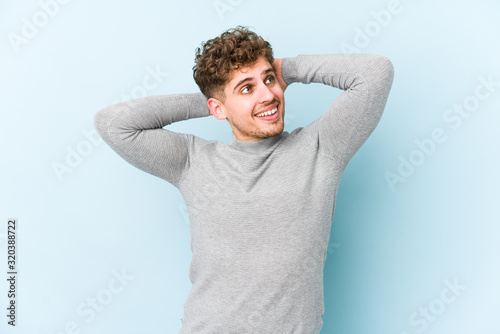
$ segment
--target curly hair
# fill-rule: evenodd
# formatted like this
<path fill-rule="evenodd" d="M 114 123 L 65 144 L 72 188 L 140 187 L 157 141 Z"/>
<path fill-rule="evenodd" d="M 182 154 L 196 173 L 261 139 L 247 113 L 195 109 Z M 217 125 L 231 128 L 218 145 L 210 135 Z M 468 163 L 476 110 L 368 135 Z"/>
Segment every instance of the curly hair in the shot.
<path fill-rule="evenodd" d="M 203 94 L 208 98 L 214 97 L 225 100 L 224 87 L 231 79 L 231 72 L 245 66 L 250 65 L 259 59 L 259 57 L 263 57 L 272 65 L 274 60 L 272 46 L 260 36 L 243 26 L 238 26 L 227 30 L 217 37 L 209 40 L 196 49 L 195 64 L 193 68 L 193 77 Z"/>

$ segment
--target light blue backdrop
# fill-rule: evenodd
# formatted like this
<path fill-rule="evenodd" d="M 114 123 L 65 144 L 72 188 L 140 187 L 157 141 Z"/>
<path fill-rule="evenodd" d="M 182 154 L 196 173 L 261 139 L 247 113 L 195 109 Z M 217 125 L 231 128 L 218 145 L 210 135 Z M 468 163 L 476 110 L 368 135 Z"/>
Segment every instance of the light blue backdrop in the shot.
<path fill-rule="evenodd" d="M 238 24 L 250 26 L 273 44 L 277 58 L 302 54 L 350 52 L 377 53 L 388 56 L 396 67 L 394 84 L 380 125 L 348 166 L 341 183 L 325 270 L 325 309 L 323 333 L 357 334 L 362 333 L 409 334 L 423 333 L 500 334 L 500 283 L 499 169 L 500 43 L 499 2 L 492 0 L 467 1 L 463 0 L 290 1 L 248 0 L 129 1 L 26 0 L 0 2 L 0 98 L 1 122 L 0 260 L 7 262 L 7 218 L 18 218 L 18 246 L 17 327 L 7 326 L 7 280 L 0 284 L 0 333 L 177 333 L 190 285 L 188 277 L 190 255 L 188 218 L 180 195 L 174 187 L 127 164 L 98 138 L 93 129 L 93 117 L 98 109 L 129 97 L 198 91 L 191 77 L 195 46 Z M 337 93 L 328 87 L 295 84 L 287 90 L 286 131 L 308 124 L 322 113 Z M 175 124 L 172 129 L 226 142 L 230 137 L 229 126 L 210 117 Z"/>

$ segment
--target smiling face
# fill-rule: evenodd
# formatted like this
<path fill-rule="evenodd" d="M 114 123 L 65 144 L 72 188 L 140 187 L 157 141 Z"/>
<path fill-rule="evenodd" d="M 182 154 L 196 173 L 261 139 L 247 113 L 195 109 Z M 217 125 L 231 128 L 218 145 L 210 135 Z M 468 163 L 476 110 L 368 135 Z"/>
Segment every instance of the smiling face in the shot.
<path fill-rule="evenodd" d="M 272 66 L 265 58 L 259 57 L 257 61 L 248 66 L 243 66 L 235 70 L 231 74 L 231 78 L 224 88 L 225 97 L 220 99 L 212 98 L 208 99 L 208 105 L 212 114 L 218 119 L 227 119 L 231 127 L 236 138 L 241 141 L 254 141 L 278 135 L 282 133 L 284 126 L 284 94 L 282 89 L 277 80 L 276 75 Z"/>

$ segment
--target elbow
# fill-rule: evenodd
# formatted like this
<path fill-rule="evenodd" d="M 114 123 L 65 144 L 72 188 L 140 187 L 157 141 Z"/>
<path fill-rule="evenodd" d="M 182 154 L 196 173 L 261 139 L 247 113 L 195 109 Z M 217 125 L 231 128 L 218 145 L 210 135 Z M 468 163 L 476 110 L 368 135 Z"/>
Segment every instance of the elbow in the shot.
<path fill-rule="evenodd" d="M 371 87 L 373 92 L 377 95 L 381 93 L 383 94 L 387 94 L 392 84 L 394 77 L 394 68 L 393 64 L 389 58 L 385 56 L 379 55 L 373 55 L 372 61 L 370 62 L 369 69 L 369 84 Z"/>
<path fill-rule="evenodd" d="M 94 119 L 93 121 L 94 127 L 102 138 L 102 133 L 104 129 L 103 124 L 105 123 L 104 121 L 105 117 L 103 111 L 103 109 L 101 109 L 94 115 Z"/>
<path fill-rule="evenodd" d="M 382 77 L 387 81 L 391 82 L 392 83 L 394 76 L 394 67 L 392 62 L 388 57 L 384 56 L 379 56 L 379 67 L 381 71 L 381 77 Z"/>
<path fill-rule="evenodd" d="M 94 121 L 93 119 L 94 127 L 101 138 L 107 141 L 110 122 L 111 117 L 109 108 L 105 108 L 100 110 L 94 115 Z"/>
<path fill-rule="evenodd" d="M 370 100 L 377 105 L 382 106 L 380 109 L 380 114 L 382 112 L 391 89 L 394 77 L 394 68 L 393 64 L 389 58 L 385 56 L 375 55 L 372 59 L 370 66 L 369 76 L 369 80 L 367 80 L 367 99 Z"/>

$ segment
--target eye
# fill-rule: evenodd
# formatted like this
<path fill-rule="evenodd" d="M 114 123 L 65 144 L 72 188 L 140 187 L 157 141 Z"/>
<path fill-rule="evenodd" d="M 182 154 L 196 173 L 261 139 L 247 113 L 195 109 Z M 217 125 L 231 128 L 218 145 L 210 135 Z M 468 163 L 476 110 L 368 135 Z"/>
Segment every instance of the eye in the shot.
<path fill-rule="evenodd" d="M 268 83 L 273 83 L 275 81 L 275 77 L 274 76 L 270 76 L 266 78 L 265 82 Z"/>
<path fill-rule="evenodd" d="M 250 86 L 246 86 L 242 88 L 241 93 L 246 94 L 250 92 L 251 91 L 251 87 Z"/>

